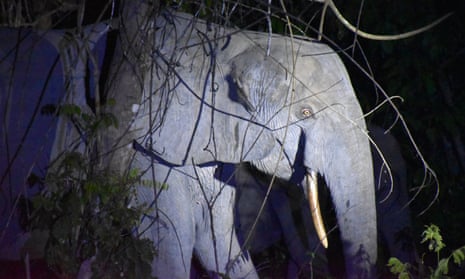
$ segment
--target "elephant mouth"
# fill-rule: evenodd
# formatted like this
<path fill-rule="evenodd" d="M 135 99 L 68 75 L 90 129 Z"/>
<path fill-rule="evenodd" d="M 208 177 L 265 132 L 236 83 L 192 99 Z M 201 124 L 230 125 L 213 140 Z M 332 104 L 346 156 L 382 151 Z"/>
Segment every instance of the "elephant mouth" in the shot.
<path fill-rule="evenodd" d="M 328 240 L 321 213 L 318 195 L 318 177 L 316 171 L 311 170 L 306 173 L 305 177 L 308 199 L 309 204 L 313 222 L 316 231 L 320 241 L 324 248 L 328 248 Z"/>

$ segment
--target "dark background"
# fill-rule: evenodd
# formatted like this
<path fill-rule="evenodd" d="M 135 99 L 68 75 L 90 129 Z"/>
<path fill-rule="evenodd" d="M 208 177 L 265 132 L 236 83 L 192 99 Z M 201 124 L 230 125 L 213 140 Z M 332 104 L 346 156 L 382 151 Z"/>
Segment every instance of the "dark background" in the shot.
<path fill-rule="evenodd" d="M 415 229 L 415 235 L 420 256 L 427 252 L 426 245 L 419 244 L 424 226 L 432 223 L 439 226 L 446 245 L 444 256 L 465 244 L 463 237 L 465 229 L 465 143 L 464 133 L 465 123 L 465 76 L 463 68 L 465 61 L 465 3 L 460 0 L 441 1 L 431 0 L 391 1 L 387 0 L 369 1 L 353 1 L 333 0 L 341 12 L 350 22 L 366 32 L 378 34 L 397 34 L 422 27 L 452 11 L 451 16 L 434 28 L 411 38 L 395 41 L 373 41 L 358 37 L 341 25 L 331 11 L 327 11 L 323 33 L 323 41 L 340 51 L 352 78 L 352 82 L 365 112 L 371 111 L 386 99 L 382 90 L 376 87 L 372 80 L 376 81 L 389 96 L 400 96 L 393 99 L 425 161 L 424 162 L 413 146 L 397 112 L 387 103 L 367 117 L 367 121 L 391 130 L 401 144 L 404 157 L 408 165 L 408 180 L 412 200 L 411 205 Z M 58 9 L 64 3 L 75 3 L 76 1 L 51 1 L 20 1 L 31 7 L 27 12 L 23 9 L 23 22 L 43 28 L 70 28 L 106 19 L 111 15 L 111 7 L 106 0 L 96 1 L 87 1 L 83 15 L 83 21 L 79 24 L 77 10 L 71 6 Z M 222 24 L 233 24 L 243 28 L 267 31 L 267 22 L 265 16 L 268 1 L 243 0 L 238 2 L 218 1 L 205 1 L 200 15 Z M 290 21 L 303 30 L 310 37 L 316 37 L 323 4 L 302 0 L 296 1 L 284 0 Z M 285 14 L 279 1 L 272 1 L 271 11 L 275 16 L 271 21 L 273 32 L 288 33 L 286 25 L 282 19 Z M 230 20 L 226 22 L 215 13 L 215 9 L 220 9 L 223 3 L 229 9 L 238 4 Z M 200 1 L 184 1 L 180 9 L 190 12 L 199 11 Z M 12 20 L 3 7 L 0 16 L 1 27 L 13 27 Z M 54 11 L 47 20 L 38 21 L 46 11 Z M 174 1 L 162 1 L 161 5 L 173 5 Z M 425 165 L 430 167 L 436 176 L 425 170 Z M 6 6 L 17 1 L 2 1 Z M 362 74 L 360 67 L 371 75 Z"/>

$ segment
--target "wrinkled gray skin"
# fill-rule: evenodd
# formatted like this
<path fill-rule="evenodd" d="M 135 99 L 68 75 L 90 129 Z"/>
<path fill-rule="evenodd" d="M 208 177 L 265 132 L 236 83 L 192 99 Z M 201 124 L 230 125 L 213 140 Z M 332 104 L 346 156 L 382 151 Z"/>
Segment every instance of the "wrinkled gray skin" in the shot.
<path fill-rule="evenodd" d="M 286 278 L 297 278 L 299 274 L 307 269 L 309 264 L 313 261 L 315 273 L 327 273 L 323 262 L 315 262 L 325 256 L 325 252 L 320 245 L 312 224 L 309 222 L 310 210 L 303 200 L 302 195 L 303 190 L 283 181 L 276 180 L 270 191 L 263 211 L 259 214 L 261 204 L 265 199 L 272 178 L 245 164 L 236 165 L 235 179 L 238 193 L 236 205 L 237 219 L 236 226 L 239 234 L 245 238 L 250 235 L 247 247 L 252 254 L 259 253 L 270 247 L 283 238 L 289 252 L 289 271 Z M 376 185 L 376 201 L 379 242 L 385 261 L 390 257 L 396 257 L 403 262 L 415 263 L 418 258 L 411 233 L 412 227 L 408 199 L 406 176 L 406 166 L 396 139 L 391 135 L 378 126 L 371 125 L 369 129 L 371 138 L 379 149 L 378 151 L 372 146 L 374 176 Z M 380 151 L 389 167 L 387 168 L 379 152 Z M 325 199 L 324 195 L 320 195 L 320 199 Z M 310 256 L 316 254 L 316 260 Z"/>
<path fill-rule="evenodd" d="M 145 202 L 151 206 L 138 231 L 154 240 L 158 253 L 153 266 L 153 274 L 162 278 L 188 278 L 192 253 L 196 254 L 204 267 L 213 273 L 226 273 L 230 278 L 258 277 L 248 256 L 240 250 L 233 226 L 233 209 L 235 198 L 235 188 L 229 186 L 227 176 L 218 179 L 221 163 L 238 163 L 247 161 L 268 175 L 274 173 L 283 180 L 293 177 L 294 165 L 302 165 L 306 171 L 316 171 L 325 177 L 333 197 L 343 241 L 347 268 L 350 278 L 371 278 L 377 253 L 375 200 L 370 147 L 362 112 L 344 66 L 335 52 L 324 44 L 275 36 L 271 38 L 269 56 L 264 52 L 269 38 L 267 34 L 224 29 L 212 24 L 207 25 L 184 14 L 164 14 L 157 19 L 152 68 L 144 86 L 144 97 L 134 115 L 135 119 L 130 129 L 139 135 L 135 140 L 136 154 L 132 166 L 144 171 L 144 179 L 153 179 L 159 183 L 153 188 L 140 186 L 137 202 Z"/>

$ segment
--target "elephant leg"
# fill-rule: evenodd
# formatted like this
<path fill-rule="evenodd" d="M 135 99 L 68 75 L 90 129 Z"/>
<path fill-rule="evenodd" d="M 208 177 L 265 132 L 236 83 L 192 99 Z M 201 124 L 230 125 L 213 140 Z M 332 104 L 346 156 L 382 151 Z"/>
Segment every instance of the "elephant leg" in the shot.
<path fill-rule="evenodd" d="M 224 274 L 229 278 L 258 278 L 258 277 L 250 257 L 247 252 L 242 251 L 235 231 L 233 210 L 235 203 L 235 188 L 217 179 L 212 179 L 215 168 L 211 167 L 205 168 L 197 168 L 196 174 L 200 179 L 201 185 L 194 185 L 195 192 L 194 199 L 194 211 L 197 218 L 196 227 L 196 231 L 195 252 L 202 265 L 208 270 L 215 273 Z M 230 180 L 226 177 L 225 181 Z"/>
<path fill-rule="evenodd" d="M 195 228 L 190 187 L 188 187 L 189 179 L 178 169 L 156 164 L 152 168 L 149 168 L 142 179 L 152 181 L 157 181 L 153 187 L 145 186 L 140 186 L 137 193 L 138 203 L 144 203 L 150 207 L 149 212 L 143 217 L 142 222 L 138 229 L 142 236 L 151 239 L 154 243 L 156 253 L 152 265 L 152 275 L 158 278 L 189 278 L 192 257 L 195 238 Z"/>
<path fill-rule="evenodd" d="M 305 202 L 303 190 L 297 185 L 276 178 L 263 211 L 258 215 L 262 203 L 266 198 L 266 193 L 270 183 L 271 177 L 246 164 L 238 164 L 236 168 L 235 177 L 239 195 L 237 199 L 238 205 L 237 211 L 239 223 L 238 230 L 244 235 L 253 234 L 248 244 L 252 253 L 259 253 L 271 247 L 283 238 L 289 253 L 287 278 L 297 278 L 301 274 L 307 273 L 322 274 L 327 273 L 327 269 L 323 269 L 325 262 L 313 256 L 325 254 L 311 222 L 311 211 Z M 257 223 L 252 232 L 252 224 Z"/>
<path fill-rule="evenodd" d="M 287 194 L 283 193 L 284 197 L 271 195 L 272 204 L 279 219 L 282 227 L 284 237 L 291 256 L 288 271 L 288 278 L 298 278 L 299 275 L 306 274 L 312 274 L 316 276 L 325 274 L 329 274 L 325 252 L 325 250 L 321 244 L 313 225 L 310 208 L 306 202 L 302 198 L 303 194 L 301 189 L 292 184 L 287 186 L 292 188 L 288 188 Z"/>
<path fill-rule="evenodd" d="M 238 233 L 242 239 L 247 240 L 246 246 L 252 254 L 259 253 L 267 249 L 281 240 L 282 236 L 282 231 L 277 214 L 273 210 L 271 203 L 267 201 L 263 211 L 258 215 L 261 206 L 265 199 L 266 189 L 262 189 L 263 184 L 255 177 L 243 166 L 237 166 L 235 177 L 237 190 L 236 195 L 236 222 L 235 226 Z M 255 223 L 256 224 L 253 230 L 252 229 Z"/>
<path fill-rule="evenodd" d="M 399 166 L 391 166 L 393 182 L 391 186 L 391 180 L 387 169 L 384 165 L 380 170 L 377 193 L 378 227 L 381 246 L 387 257 L 395 257 L 403 262 L 414 263 L 418 260 L 412 233 L 412 225 L 410 209 L 408 207 L 408 194 L 405 181 L 405 168 L 399 168 Z"/>
<path fill-rule="evenodd" d="M 389 169 L 377 151 L 373 147 L 373 162 L 376 192 L 378 228 L 382 251 L 381 255 L 387 258 L 392 257 L 396 257 L 404 262 L 413 263 L 417 262 L 418 258 L 412 234 L 412 228 L 411 213 L 408 204 L 409 199 L 408 192 L 406 166 L 398 142 L 391 133 L 386 133 L 381 127 L 370 125 L 369 128 L 371 136 L 387 162 Z M 389 173 L 390 168 L 391 174 Z"/>
<path fill-rule="evenodd" d="M 285 242 L 289 250 L 292 260 L 298 267 L 300 269 L 310 262 L 310 256 L 307 250 L 307 246 L 303 243 L 293 216 L 293 212 L 291 208 L 291 202 L 301 202 L 294 200 L 290 200 L 286 193 L 281 189 L 278 188 L 271 191 L 270 196 L 271 205 L 279 221 Z M 287 185 L 290 187 L 298 187 L 295 185 Z M 306 206 L 302 202 L 301 206 Z"/>

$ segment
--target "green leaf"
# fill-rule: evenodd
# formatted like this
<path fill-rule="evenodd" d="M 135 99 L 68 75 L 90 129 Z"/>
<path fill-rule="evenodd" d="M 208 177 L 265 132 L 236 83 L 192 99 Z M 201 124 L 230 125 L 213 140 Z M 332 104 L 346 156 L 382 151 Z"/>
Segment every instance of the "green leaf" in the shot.
<path fill-rule="evenodd" d="M 102 113 L 101 120 L 104 128 L 107 128 L 113 126 L 116 128 L 118 128 L 118 121 L 115 115 L 110 113 L 104 113 L 103 115 Z"/>
<path fill-rule="evenodd" d="M 387 266 L 389 267 L 391 272 L 395 274 L 397 274 L 403 270 L 402 268 L 402 264 L 399 259 L 395 258 L 396 257 L 391 257 L 388 261 L 388 262 Z"/>
<path fill-rule="evenodd" d="M 455 264 L 460 265 L 465 259 L 465 246 L 463 247 L 462 247 L 453 251 L 452 256 Z"/>
<path fill-rule="evenodd" d="M 98 195 L 99 193 L 100 188 L 96 182 L 94 181 L 86 181 L 84 184 L 83 188 L 84 190 L 84 203 L 87 203 L 92 201 L 94 197 Z"/>
<path fill-rule="evenodd" d="M 83 113 L 81 116 L 84 121 L 87 125 L 88 126 L 92 125 L 92 124 L 94 121 L 94 116 L 92 115 L 86 114 L 88 113 Z"/>
<path fill-rule="evenodd" d="M 60 167 L 64 167 L 65 169 L 80 170 L 86 165 L 85 159 L 81 153 L 72 151 L 74 152 L 69 152 L 65 154 L 65 156 L 62 161 Z M 65 173 L 66 176 L 69 176 L 69 173 Z"/>
<path fill-rule="evenodd" d="M 388 266 L 391 273 L 395 275 L 397 275 L 398 278 L 405 279 L 409 279 L 410 277 L 409 272 L 408 274 L 409 264 L 407 263 L 403 263 L 398 259 L 394 257 L 391 257 L 388 261 L 387 267 Z"/>
<path fill-rule="evenodd" d="M 104 105 L 110 106 L 114 106 L 116 104 L 116 100 L 114 98 L 110 98 L 106 100 L 106 104 Z"/>
<path fill-rule="evenodd" d="M 140 170 L 137 168 L 133 168 L 135 169 L 131 169 L 128 174 L 128 178 L 130 181 L 135 179 L 139 178 L 140 174 Z"/>
<path fill-rule="evenodd" d="M 81 109 L 79 106 L 72 104 L 64 104 L 60 106 L 59 110 L 59 114 L 62 114 L 68 116 L 80 115 L 81 113 Z"/>
<path fill-rule="evenodd" d="M 428 248 L 430 251 L 439 252 L 446 246 L 443 241 L 442 236 L 441 236 L 439 227 L 433 224 L 429 225 L 431 226 L 424 226 L 426 227 L 425 231 L 422 234 L 423 238 L 421 242 L 422 243 L 428 242 Z"/>
<path fill-rule="evenodd" d="M 143 182 L 144 186 L 153 186 L 153 185 L 161 190 L 167 190 L 169 187 L 170 186 L 166 183 L 155 182 L 155 184 L 153 181 L 149 180 L 144 180 Z"/>
<path fill-rule="evenodd" d="M 43 179 L 34 173 L 32 173 L 28 176 L 27 181 L 27 183 L 29 187 L 32 187 L 36 185 L 37 184 L 41 184 Z"/>
<path fill-rule="evenodd" d="M 445 258 L 440 260 L 437 267 L 434 271 L 432 275 L 432 278 L 443 278 L 443 275 L 447 275 L 448 273 L 448 265 L 449 259 L 447 258 Z"/>
<path fill-rule="evenodd" d="M 37 210 L 42 208 L 46 211 L 49 211 L 53 209 L 54 207 L 54 203 L 48 198 L 41 195 L 37 195 L 32 198 L 32 202 L 33 208 Z"/>

